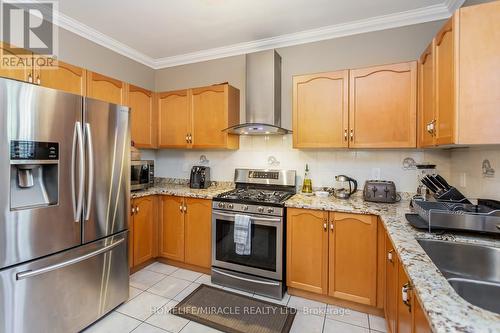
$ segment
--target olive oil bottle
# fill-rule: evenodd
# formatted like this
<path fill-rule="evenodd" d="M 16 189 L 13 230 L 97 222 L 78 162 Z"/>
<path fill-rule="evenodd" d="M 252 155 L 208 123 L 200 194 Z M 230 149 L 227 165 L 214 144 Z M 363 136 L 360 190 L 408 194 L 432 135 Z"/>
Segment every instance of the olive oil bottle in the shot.
<path fill-rule="evenodd" d="M 308 194 L 312 193 L 312 182 L 310 176 L 308 164 L 306 164 L 304 177 L 302 189 L 302 193 L 308 193 Z"/>

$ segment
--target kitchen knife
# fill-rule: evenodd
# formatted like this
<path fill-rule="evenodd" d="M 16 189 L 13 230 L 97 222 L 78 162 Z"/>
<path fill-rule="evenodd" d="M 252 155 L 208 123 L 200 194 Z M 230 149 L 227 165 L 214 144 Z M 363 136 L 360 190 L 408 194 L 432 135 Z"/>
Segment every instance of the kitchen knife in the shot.
<path fill-rule="evenodd" d="M 451 188 L 451 184 L 450 186 L 449 184 L 443 177 L 438 174 L 435 176 L 440 183 L 444 185 L 447 190 L 449 190 Z"/>
<path fill-rule="evenodd" d="M 424 176 L 421 180 L 421 181 L 428 189 L 434 193 L 436 193 L 438 190 L 436 186 L 425 177 Z"/>
<path fill-rule="evenodd" d="M 439 192 L 443 190 L 445 190 L 431 177 L 433 176 L 428 175 L 424 177 L 429 181 L 429 182 L 433 184 L 436 189 L 435 193 Z"/>
<path fill-rule="evenodd" d="M 430 175 L 430 179 L 434 182 L 432 183 L 436 184 L 441 190 L 446 191 L 447 189 L 447 187 L 438 179 L 437 178 L 435 175 Z"/>

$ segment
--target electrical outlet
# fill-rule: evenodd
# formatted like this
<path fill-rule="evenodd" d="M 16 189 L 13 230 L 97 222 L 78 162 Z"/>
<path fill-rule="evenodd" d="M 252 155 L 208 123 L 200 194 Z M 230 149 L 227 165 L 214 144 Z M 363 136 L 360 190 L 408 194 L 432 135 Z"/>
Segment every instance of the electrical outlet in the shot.
<path fill-rule="evenodd" d="M 466 173 L 465 172 L 461 172 L 463 173 L 460 173 L 460 187 L 465 188 L 467 183 L 466 181 L 467 179 Z"/>
<path fill-rule="evenodd" d="M 376 180 L 380 180 L 380 174 L 381 172 L 380 168 L 372 168 L 371 173 L 371 179 Z"/>

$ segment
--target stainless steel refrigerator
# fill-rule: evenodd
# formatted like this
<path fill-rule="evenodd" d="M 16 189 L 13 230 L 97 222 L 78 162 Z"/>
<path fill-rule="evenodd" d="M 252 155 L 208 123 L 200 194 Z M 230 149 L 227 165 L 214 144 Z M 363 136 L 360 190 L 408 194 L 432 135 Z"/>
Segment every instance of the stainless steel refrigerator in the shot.
<path fill-rule="evenodd" d="M 115 105 L 31 84 L 0 78 L 0 323 L 0 332 L 76 332 L 86 327 L 127 299 L 129 278 L 127 237 L 130 187 L 129 144 L 129 108 Z"/>

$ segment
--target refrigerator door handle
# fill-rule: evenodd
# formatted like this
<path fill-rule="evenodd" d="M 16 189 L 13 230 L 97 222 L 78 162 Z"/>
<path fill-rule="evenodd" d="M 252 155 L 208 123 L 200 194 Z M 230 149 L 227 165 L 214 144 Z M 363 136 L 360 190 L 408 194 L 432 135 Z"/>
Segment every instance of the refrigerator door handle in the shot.
<path fill-rule="evenodd" d="M 84 160 L 83 137 L 82 128 L 80 122 L 75 122 L 75 126 L 74 131 L 72 148 L 71 171 L 71 188 L 74 219 L 75 222 L 79 222 L 82 211 L 83 206 L 84 176 Z M 79 157 L 78 165 L 79 169 L 78 181 L 79 185 L 77 198 L 75 198 L 76 191 L 75 190 L 75 180 L 76 154 L 76 149 L 78 149 Z"/>
<path fill-rule="evenodd" d="M 88 184 L 86 204 L 85 221 L 88 221 L 90 217 L 91 205 L 93 193 L 94 179 L 94 156 L 93 143 L 90 124 L 86 123 L 85 125 L 87 150 L 88 158 L 88 163 L 89 167 L 88 172 Z"/>
<path fill-rule="evenodd" d="M 126 238 L 121 238 L 121 239 L 109 245 L 81 256 L 52 265 L 48 266 L 35 270 L 30 270 L 22 272 L 16 274 L 16 280 L 21 280 L 39 275 L 65 267 L 71 265 L 81 262 L 106 252 L 108 252 L 119 245 L 124 242 Z"/>

